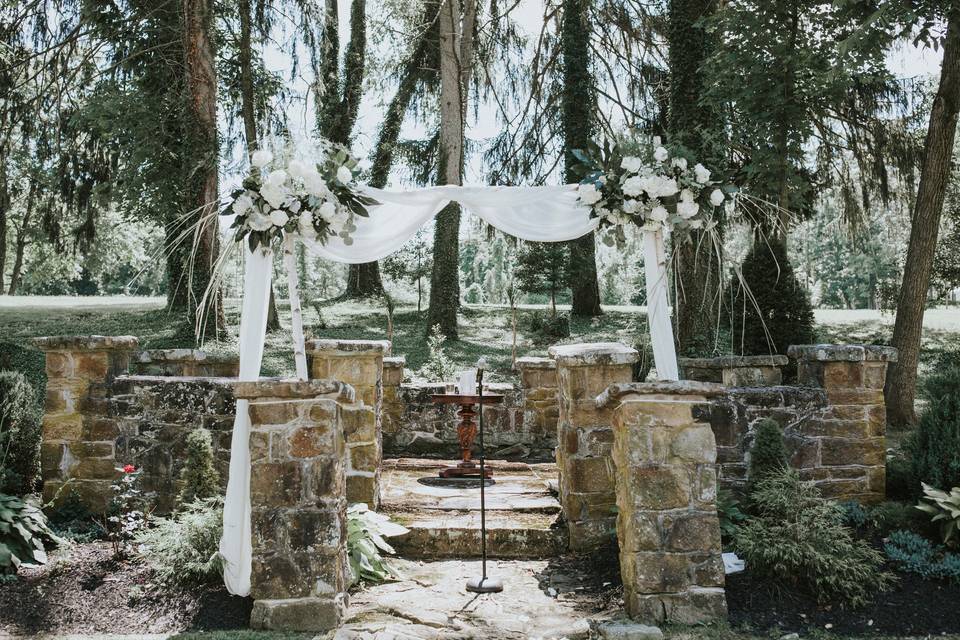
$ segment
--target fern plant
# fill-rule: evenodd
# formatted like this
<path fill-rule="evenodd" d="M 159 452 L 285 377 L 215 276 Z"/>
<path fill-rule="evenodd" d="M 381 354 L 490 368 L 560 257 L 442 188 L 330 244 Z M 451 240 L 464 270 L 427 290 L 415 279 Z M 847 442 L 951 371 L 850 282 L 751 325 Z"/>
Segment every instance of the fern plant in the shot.
<path fill-rule="evenodd" d="M 381 551 L 390 554 L 395 554 L 393 547 L 384 538 L 406 534 L 408 529 L 390 520 L 387 516 L 373 512 L 362 502 L 350 506 L 347 511 L 347 539 L 351 586 L 363 581 L 377 583 L 392 579 L 398 579 L 401 575 L 381 556 Z"/>
<path fill-rule="evenodd" d="M 954 487 L 948 494 L 922 482 L 925 502 L 921 501 L 916 508 L 932 516 L 931 521 L 940 523 L 942 537 L 945 544 L 951 545 L 955 543 L 954 539 L 960 527 L 960 487 Z"/>

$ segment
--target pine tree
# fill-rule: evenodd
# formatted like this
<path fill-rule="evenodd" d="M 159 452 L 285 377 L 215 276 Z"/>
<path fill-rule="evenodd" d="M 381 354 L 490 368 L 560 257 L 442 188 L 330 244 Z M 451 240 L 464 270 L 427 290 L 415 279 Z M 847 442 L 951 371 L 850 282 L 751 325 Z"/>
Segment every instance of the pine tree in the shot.
<path fill-rule="evenodd" d="M 567 286 L 570 276 L 570 271 L 573 267 L 568 247 L 563 243 L 543 243 L 529 242 L 524 244 L 517 258 L 517 265 L 514 273 L 519 290 L 529 293 L 549 294 L 551 305 L 551 316 L 556 318 L 556 294 Z"/>

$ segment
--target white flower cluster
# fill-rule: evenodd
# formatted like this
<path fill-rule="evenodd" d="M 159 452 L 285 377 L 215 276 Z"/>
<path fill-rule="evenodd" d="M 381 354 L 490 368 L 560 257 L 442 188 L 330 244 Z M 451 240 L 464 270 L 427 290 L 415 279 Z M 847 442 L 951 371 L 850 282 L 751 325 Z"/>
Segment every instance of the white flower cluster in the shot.
<path fill-rule="evenodd" d="M 711 172 L 699 162 L 690 168 L 687 159 L 679 156 L 671 157 L 667 148 L 662 145 L 659 138 L 654 138 L 648 160 L 636 154 L 630 155 L 611 154 L 610 159 L 621 158 L 619 164 L 614 166 L 599 166 L 578 187 L 579 201 L 591 208 L 594 216 L 599 217 L 604 225 L 621 225 L 632 223 L 642 226 L 659 225 L 669 228 L 699 229 L 709 223 L 711 210 L 724 204 L 727 198 L 724 192 L 710 181 Z"/>
<path fill-rule="evenodd" d="M 272 236 L 279 236 L 282 232 L 297 233 L 307 239 L 324 241 L 332 233 L 339 234 L 347 245 L 351 244 L 350 233 L 356 230 L 353 213 L 337 196 L 326 178 L 316 166 L 292 158 L 285 167 L 268 169 L 275 158 L 269 151 L 261 149 L 252 154 L 253 175 L 244 182 L 244 190 L 235 194 L 231 209 L 238 217 L 240 232 L 238 238 L 250 232 L 267 232 Z M 335 168 L 335 179 L 340 189 L 345 189 L 354 178 L 349 166 L 342 164 Z"/>

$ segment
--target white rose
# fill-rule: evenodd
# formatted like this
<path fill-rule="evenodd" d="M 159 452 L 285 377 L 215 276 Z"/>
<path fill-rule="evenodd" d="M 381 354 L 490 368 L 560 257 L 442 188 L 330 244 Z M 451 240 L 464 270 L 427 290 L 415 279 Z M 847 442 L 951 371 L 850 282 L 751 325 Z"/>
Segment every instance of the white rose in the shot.
<path fill-rule="evenodd" d="M 352 180 L 353 176 L 351 170 L 345 166 L 340 166 L 337 171 L 337 180 L 343 184 L 348 184 Z"/>
<path fill-rule="evenodd" d="M 269 218 L 271 223 L 279 227 L 283 227 L 288 221 L 289 217 L 286 212 L 278 209 L 271 212 Z"/>
<path fill-rule="evenodd" d="M 268 230 L 273 226 L 270 218 L 259 213 L 254 210 L 248 215 L 246 223 L 253 231 L 264 231 Z"/>
<path fill-rule="evenodd" d="M 333 221 L 334 217 L 336 214 L 336 207 L 334 203 L 330 201 L 325 201 L 319 209 L 319 213 L 323 219 L 329 223 Z"/>
<path fill-rule="evenodd" d="M 631 199 L 625 199 L 622 206 L 622 210 L 627 213 L 634 213 L 640 208 L 640 204 L 637 200 Z"/>
<path fill-rule="evenodd" d="M 288 178 L 287 172 L 282 169 L 278 169 L 270 172 L 267 176 L 265 183 L 271 186 L 278 187 L 283 186 Z"/>
<path fill-rule="evenodd" d="M 644 178 L 643 188 L 651 198 L 669 197 L 674 195 L 678 192 L 679 187 L 675 179 L 654 175 Z"/>
<path fill-rule="evenodd" d="M 680 194 L 680 201 L 688 201 L 692 202 L 694 200 L 694 196 L 693 192 L 689 189 L 683 189 Z"/>
<path fill-rule="evenodd" d="M 313 213 L 309 210 L 305 210 L 300 215 L 298 222 L 298 226 L 300 234 L 308 239 L 312 239 L 316 237 L 316 231 L 313 225 Z"/>
<path fill-rule="evenodd" d="M 290 176 L 297 178 L 302 178 L 306 175 L 307 169 L 306 165 L 299 160 L 293 159 L 288 164 L 287 170 Z"/>
<path fill-rule="evenodd" d="M 282 206 L 288 194 L 287 190 L 283 186 L 279 186 L 270 184 L 266 184 L 260 187 L 260 194 L 269 205 L 271 210 Z"/>
<path fill-rule="evenodd" d="M 265 166 L 271 162 L 273 158 L 272 154 L 267 149 L 259 149 L 252 154 L 251 158 L 251 162 L 254 167 L 261 168 Z"/>
<path fill-rule="evenodd" d="M 241 215 L 254 208 L 253 200 L 247 193 L 243 193 L 233 202 L 232 209 L 235 214 Z"/>
<path fill-rule="evenodd" d="M 719 189 L 715 189 L 710 195 L 710 201 L 713 206 L 719 206 L 724 203 L 725 197 L 723 192 Z"/>
<path fill-rule="evenodd" d="M 597 189 L 595 185 L 591 183 L 580 184 L 578 188 L 578 195 L 582 203 L 588 206 L 591 206 L 602 199 L 602 194 Z"/>
<path fill-rule="evenodd" d="M 686 159 L 681 157 L 677 157 L 672 160 L 672 165 L 679 168 L 682 171 L 686 171 L 688 163 Z"/>
<path fill-rule="evenodd" d="M 622 190 L 625 195 L 636 197 L 641 195 L 645 190 L 650 178 L 645 178 L 638 176 L 633 176 L 624 181 L 622 186 Z"/>
<path fill-rule="evenodd" d="M 655 147 L 658 147 L 662 145 L 662 138 L 659 136 L 654 136 L 652 140 Z"/>
<path fill-rule="evenodd" d="M 659 162 L 663 162 L 668 159 L 669 155 L 667 149 L 661 146 L 657 146 L 654 152 L 654 156 L 655 160 Z"/>
<path fill-rule="evenodd" d="M 329 190 L 325 182 L 320 174 L 314 170 L 315 171 L 308 171 L 303 178 L 304 182 L 304 186 L 307 193 L 316 197 L 321 198 L 329 194 Z"/>
<path fill-rule="evenodd" d="M 668 216 L 668 212 L 665 207 L 661 206 L 657 206 L 652 209 L 647 217 L 651 220 L 658 222 L 662 222 L 666 221 Z"/>
<path fill-rule="evenodd" d="M 701 164 L 699 163 L 694 166 L 695 178 L 697 183 L 702 184 L 706 184 L 710 179 L 711 172 Z"/>
<path fill-rule="evenodd" d="M 643 165 L 642 159 L 635 156 L 628 156 L 623 158 L 621 164 L 621 168 L 631 173 L 638 173 Z"/>
<path fill-rule="evenodd" d="M 681 200 L 677 205 L 677 212 L 680 217 L 684 219 L 688 219 L 693 217 L 699 212 L 699 204 L 692 201 Z"/>

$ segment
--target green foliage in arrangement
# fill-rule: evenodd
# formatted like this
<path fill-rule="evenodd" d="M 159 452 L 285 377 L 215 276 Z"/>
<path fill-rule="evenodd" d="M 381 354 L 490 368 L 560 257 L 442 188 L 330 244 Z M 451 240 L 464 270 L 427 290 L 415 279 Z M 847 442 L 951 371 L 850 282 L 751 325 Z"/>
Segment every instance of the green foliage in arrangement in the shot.
<path fill-rule="evenodd" d="M 381 551 L 390 554 L 395 553 L 394 549 L 386 542 L 385 538 L 404 534 L 408 532 L 405 527 L 390 521 L 389 517 L 373 512 L 364 503 L 351 504 L 347 511 L 347 538 L 351 585 L 366 582 L 380 583 L 390 579 L 399 579 L 399 575 L 381 555 Z"/>
<path fill-rule="evenodd" d="M 757 423 L 754 428 L 754 440 L 751 446 L 748 467 L 748 479 L 753 487 L 766 478 L 781 473 L 788 465 L 788 455 L 782 430 L 779 424 L 771 418 L 764 418 Z"/>
<path fill-rule="evenodd" d="M 923 501 L 918 504 L 916 508 L 930 515 L 932 522 L 939 522 L 943 542 L 949 545 L 955 543 L 955 538 L 960 528 L 960 487 L 953 487 L 950 492 L 941 491 L 924 483 L 922 485 L 924 493 Z"/>
<path fill-rule="evenodd" d="M 945 579 L 960 584 L 960 555 L 948 552 L 941 546 L 935 545 L 914 532 L 901 530 L 892 533 L 884 543 L 884 550 L 888 558 L 895 562 L 901 570 L 917 574 L 928 579 Z"/>
<path fill-rule="evenodd" d="M 219 543 L 222 532 L 223 502 L 220 497 L 200 499 L 182 506 L 178 513 L 168 518 L 153 517 L 152 522 L 153 526 L 138 532 L 135 538 L 138 553 L 154 571 L 159 582 L 171 586 L 185 586 L 215 582 L 222 576 L 222 558 L 219 553 Z"/>
<path fill-rule="evenodd" d="M 40 473 L 40 444 L 41 432 L 40 417 L 36 403 L 36 394 L 24 375 L 16 371 L 0 371 L 0 493 L 19 495 L 27 495 L 37 490 Z"/>
<path fill-rule="evenodd" d="M 946 353 L 939 359 L 934 374 L 929 377 L 923 388 L 924 395 L 929 401 L 929 406 L 923 413 L 915 430 L 904 446 L 911 460 L 914 480 L 914 498 L 920 494 L 920 482 L 943 489 L 960 486 L 960 363 L 954 354 Z"/>
<path fill-rule="evenodd" d="M 843 512 L 837 504 L 823 500 L 814 483 L 801 481 L 796 471 L 786 470 L 779 474 L 770 476 L 759 483 L 751 497 L 757 514 L 738 528 L 734 542 L 735 549 L 744 558 L 752 574 L 774 579 L 781 583 L 808 593 L 822 603 L 832 602 L 845 606 L 861 606 L 870 601 L 873 595 L 891 585 L 892 576 L 882 571 L 883 556 L 866 542 L 853 537 L 851 529 L 843 525 Z"/>
<path fill-rule="evenodd" d="M 189 504 L 198 500 L 216 497 L 221 495 L 219 473 L 214 464 L 214 457 L 210 432 L 202 427 L 198 427 L 188 434 L 186 441 L 187 456 L 185 464 L 181 472 L 180 477 L 184 484 L 178 497 L 178 504 Z"/>
<path fill-rule="evenodd" d="M 789 261 L 783 244 L 774 239 L 756 241 L 740 267 L 740 272 L 733 275 L 725 301 L 730 307 L 724 318 L 730 323 L 732 346 L 735 353 L 746 355 L 785 354 L 788 346 L 794 344 L 808 344 L 816 341 L 815 320 L 809 294 L 797 278 Z"/>
<path fill-rule="evenodd" d="M 455 366 L 446 353 L 444 345 L 446 338 L 440 325 L 433 325 L 427 339 L 429 356 L 419 372 L 430 381 L 441 382 L 449 380 L 454 373 Z"/>
<path fill-rule="evenodd" d="M 14 572 L 24 563 L 41 565 L 47 562 L 46 549 L 60 543 L 60 539 L 49 529 L 46 518 L 39 506 L 19 497 L 0 494 L 0 574 Z"/>

